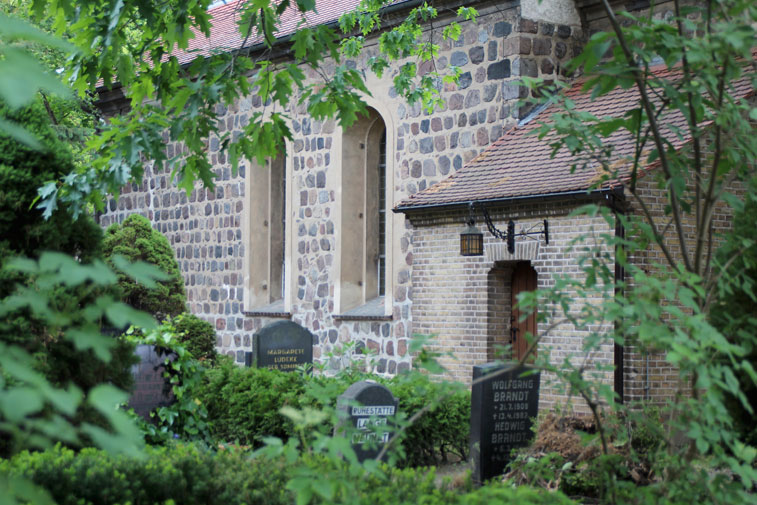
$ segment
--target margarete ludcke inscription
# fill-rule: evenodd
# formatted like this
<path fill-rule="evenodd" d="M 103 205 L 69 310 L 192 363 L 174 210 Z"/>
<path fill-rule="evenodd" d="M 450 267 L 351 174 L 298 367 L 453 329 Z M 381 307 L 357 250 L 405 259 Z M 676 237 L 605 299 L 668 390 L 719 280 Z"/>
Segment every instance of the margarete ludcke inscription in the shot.
<path fill-rule="evenodd" d="M 303 365 L 312 365 L 313 359 L 313 335 L 305 328 L 291 321 L 277 321 L 263 328 L 253 335 L 253 351 L 245 354 L 245 365 L 287 371 L 293 371 Z"/>
<path fill-rule="evenodd" d="M 338 399 L 337 407 L 343 420 L 343 425 L 337 428 L 337 434 L 344 434 L 344 424 L 350 425 L 357 431 L 353 431 L 350 438 L 359 461 L 376 458 L 383 447 L 390 440 L 390 434 L 388 430 L 389 420 L 397 413 L 398 401 L 386 387 L 373 381 L 366 380 L 352 384 Z"/>
<path fill-rule="evenodd" d="M 489 363 L 474 367 L 473 374 L 474 385 L 472 389 L 471 406 L 471 454 L 474 460 L 474 481 L 481 482 L 501 474 L 510 460 L 512 449 L 527 446 L 533 435 L 531 430 L 532 420 L 538 413 L 538 399 L 540 380 L 540 373 L 534 372 L 531 368 L 512 364 Z"/>

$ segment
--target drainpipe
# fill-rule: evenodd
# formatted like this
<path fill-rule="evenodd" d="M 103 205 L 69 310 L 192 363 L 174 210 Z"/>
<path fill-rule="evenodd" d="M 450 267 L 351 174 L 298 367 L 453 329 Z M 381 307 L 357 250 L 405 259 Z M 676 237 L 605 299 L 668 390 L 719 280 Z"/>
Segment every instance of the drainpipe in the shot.
<path fill-rule="evenodd" d="M 614 389 L 619 403 L 624 404 L 624 373 L 625 369 L 624 364 L 624 346 L 616 342 L 614 344 L 614 362 L 615 366 L 614 375 Z M 612 194 L 605 195 L 615 216 L 615 238 L 621 240 L 625 239 L 625 229 L 619 216 L 625 215 L 625 208 L 622 193 L 617 192 Z M 622 243 L 616 243 L 615 250 L 615 260 L 614 277 L 615 283 L 614 294 L 616 298 L 623 295 L 623 289 L 619 284 L 624 281 L 625 275 L 625 268 L 617 260 L 618 254 L 624 247 Z M 619 320 L 614 322 L 616 332 L 619 330 L 620 324 Z"/>
<path fill-rule="evenodd" d="M 644 391 L 644 397 L 645 401 L 648 401 L 650 397 L 650 392 L 649 369 L 649 353 L 648 350 L 645 354 L 645 372 L 644 387 L 643 385 Z"/>

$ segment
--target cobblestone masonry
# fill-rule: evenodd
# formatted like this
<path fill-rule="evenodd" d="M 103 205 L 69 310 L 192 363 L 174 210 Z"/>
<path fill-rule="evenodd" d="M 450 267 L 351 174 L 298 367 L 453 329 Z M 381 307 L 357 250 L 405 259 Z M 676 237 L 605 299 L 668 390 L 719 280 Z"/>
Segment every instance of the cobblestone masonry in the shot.
<path fill-rule="evenodd" d="M 401 215 L 394 216 L 392 286 L 387 292 L 390 308 L 381 318 L 334 318 L 338 223 L 339 190 L 333 183 L 339 169 L 341 129 L 332 122 L 320 123 L 292 110 L 295 140 L 289 147 L 292 179 L 287 182 L 293 211 L 287 235 L 292 244 L 289 312 L 259 313 L 244 305 L 243 260 L 246 254 L 255 254 L 256 242 L 242 243 L 242 215 L 246 206 L 245 181 L 250 169 L 244 166 L 233 176 L 227 158 L 220 152 L 218 138 L 210 138 L 208 146 L 217 182 L 216 190 L 197 189 L 188 196 L 177 190 L 166 171 L 147 166 L 143 184 L 125 188 L 117 203 L 111 200 L 99 221 L 104 226 L 120 221 L 133 212 L 143 213 L 167 237 L 175 249 L 187 289 L 190 311 L 214 324 L 218 334 L 218 348 L 242 363 L 244 351 L 250 350 L 252 333 L 277 318 L 288 317 L 315 333 L 314 359 L 334 368 L 344 360 L 328 356 L 347 341 L 373 351 L 375 371 L 390 374 L 409 367 L 408 340 L 413 332 L 427 332 L 426 326 L 414 326 L 413 304 L 419 293 L 410 280 L 416 257 L 411 228 Z M 462 36 L 458 42 L 444 42 L 435 66 L 440 70 L 454 64 L 463 71 L 459 85 L 445 85 L 441 92 L 448 105 L 432 115 L 404 103 L 391 88 L 389 78 L 379 81 L 369 77 L 372 101 L 386 123 L 394 169 L 392 176 L 393 203 L 446 178 L 501 135 L 504 129 L 529 111 L 516 109 L 515 102 L 528 92 L 512 82 L 521 76 L 542 77 L 548 80 L 562 78 L 564 63 L 579 50 L 582 34 L 579 27 L 522 19 L 517 1 L 481 7 L 478 23 L 462 23 Z M 240 99 L 232 108 L 217 110 L 221 131 L 239 132 L 253 111 L 263 107 L 258 97 Z M 440 19 L 426 35 L 437 41 L 448 19 Z M 361 70 L 376 51 L 375 41 L 355 65 Z M 101 102 L 101 109 L 110 114 L 118 112 L 118 102 Z M 486 351 L 477 350 L 466 363 L 486 361 Z M 471 372 L 456 365 L 454 376 L 466 380 Z M 168 143 L 168 157 L 181 153 L 181 146 Z M 458 245 L 450 242 L 446 255 L 456 255 Z M 432 70 L 432 62 L 421 65 L 424 71 Z"/>

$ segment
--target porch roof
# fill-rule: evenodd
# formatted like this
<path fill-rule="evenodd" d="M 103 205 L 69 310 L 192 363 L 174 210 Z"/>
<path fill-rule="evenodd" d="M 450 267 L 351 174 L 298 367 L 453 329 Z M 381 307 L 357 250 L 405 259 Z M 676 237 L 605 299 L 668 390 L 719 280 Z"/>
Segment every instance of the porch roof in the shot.
<path fill-rule="evenodd" d="M 554 104 L 513 127 L 476 157 L 451 176 L 400 202 L 394 209 L 402 212 L 417 209 L 454 206 L 471 202 L 515 200 L 525 198 L 558 196 L 620 187 L 630 179 L 631 163 L 635 150 L 635 138 L 627 130 L 619 129 L 603 140 L 603 144 L 612 148 L 607 173 L 601 163 L 586 155 L 574 157 L 564 146 L 552 156 L 553 144 L 558 136 L 552 131 L 541 139 L 537 133 L 543 123 L 553 123 L 553 115 L 561 110 Z M 635 86 L 625 89 L 619 87 L 604 95 L 595 98 L 589 93 L 581 92 L 586 79 L 579 79 L 563 95 L 574 103 L 574 110 L 581 113 L 589 113 L 599 118 L 621 118 L 629 111 L 639 107 L 639 93 Z M 677 150 L 691 140 L 684 116 L 676 111 L 662 116 L 659 120 L 664 136 Z M 754 92 L 747 78 L 733 82 L 733 96 L 740 98 Z M 681 77 L 680 69 L 671 70 L 661 66 L 652 70 L 658 77 L 675 80 Z M 652 146 L 648 145 L 643 155 L 645 159 Z M 651 163 L 644 171 L 654 168 L 657 163 Z"/>

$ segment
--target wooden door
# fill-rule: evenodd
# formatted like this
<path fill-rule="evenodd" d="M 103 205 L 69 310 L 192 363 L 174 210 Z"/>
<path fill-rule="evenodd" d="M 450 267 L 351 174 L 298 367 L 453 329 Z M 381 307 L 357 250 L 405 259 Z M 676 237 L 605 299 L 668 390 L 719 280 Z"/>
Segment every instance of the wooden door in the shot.
<path fill-rule="evenodd" d="M 529 343 L 525 336 L 528 333 L 533 336 L 537 336 L 537 313 L 534 311 L 521 321 L 522 312 L 516 308 L 519 293 L 536 290 L 537 286 L 537 274 L 529 262 L 520 262 L 515 267 L 512 274 L 511 287 L 511 304 L 512 310 L 510 330 L 510 338 L 513 355 L 513 359 L 521 360 L 528 350 Z M 530 362 L 535 355 L 535 351 L 529 359 Z"/>

